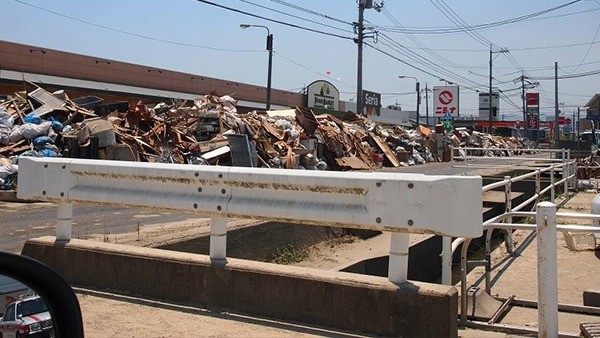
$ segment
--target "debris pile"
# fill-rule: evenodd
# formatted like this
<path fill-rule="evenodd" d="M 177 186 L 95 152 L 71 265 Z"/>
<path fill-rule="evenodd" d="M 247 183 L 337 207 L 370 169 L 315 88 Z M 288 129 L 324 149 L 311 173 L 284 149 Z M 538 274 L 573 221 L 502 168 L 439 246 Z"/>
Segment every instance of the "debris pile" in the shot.
<path fill-rule="evenodd" d="M 435 132 L 423 126 L 410 130 L 399 126 L 384 126 L 349 112 L 340 118 L 327 114 L 315 115 L 312 110 L 301 107 L 278 111 L 238 113 L 236 100 L 230 96 L 204 95 L 193 101 L 178 101 L 148 105 L 140 101 L 136 103 L 122 102 L 104 104 L 102 99 L 94 96 L 71 99 L 62 91 L 51 93 L 37 86 L 34 91 L 16 93 L 0 104 L 0 189 L 15 189 L 18 161 L 21 156 L 65 157 L 205 165 L 221 165 L 316 170 L 374 170 L 383 166 L 392 167 L 406 166 L 441 160 L 442 154 L 436 154 Z M 444 135 L 442 142 L 460 146 L 513 148 L 522 147 L 521 141 L 511 138 L 502 138 L 464 130 L 455 130 Z M 490 151 L 489 156 L 503 156 L 496 151 Z"/>
<path fill-rule="evenodd" d="M 513 137 L 505 137 L 492 135 L 475 131 L 469 132 L 464 128 L 458 128 L 448 137 L 453 147 L 458 148 L 458 156 L 466 156 L 467 152 L 464 148 L 481 148 L 483 150 L 469 151 L 469 154 L 476 156 L 495 157 L 516 156 L 527 154 L 532 154 L 537 151 L 522 139 Z"/>

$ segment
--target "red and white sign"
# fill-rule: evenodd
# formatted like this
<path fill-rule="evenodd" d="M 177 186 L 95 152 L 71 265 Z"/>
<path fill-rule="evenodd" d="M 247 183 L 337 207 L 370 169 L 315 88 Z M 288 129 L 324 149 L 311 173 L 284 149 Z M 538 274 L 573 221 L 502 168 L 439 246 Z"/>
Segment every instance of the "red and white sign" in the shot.
<path fill-rule="evenodd" d="M 453 117 L 459 116 L 459 86 L 434 86 L 433 89 L 433 102 L 434 116 L 440 117 L 444 117 L 448 114 Z"/>
<path fill-rule="evenodd" d="M 539 93 L 526 93 L 526 105 L 529 106 L 539 106 Z"/>
<path fill-rule="evenodd" d="M 561 125 L 570 125 L 572 122 L 573 121 L 569 118 L 564 117 L 566 116 L 558 116 L 558 124 Z"/>

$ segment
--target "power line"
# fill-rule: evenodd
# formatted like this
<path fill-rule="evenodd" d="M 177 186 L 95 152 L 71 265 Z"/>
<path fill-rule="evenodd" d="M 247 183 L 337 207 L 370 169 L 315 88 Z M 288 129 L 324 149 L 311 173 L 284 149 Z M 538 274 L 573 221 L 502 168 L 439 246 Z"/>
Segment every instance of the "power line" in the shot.
<path fill-rule="evenodd" d="M 591 71 L 575 74 L 566 75 L 558 76 L 558 79 L 568 79 L 584 77 L 600 74 L 600 70 L 594 70 L 596 71 Z M 545 77 L 530 77 L 530 79 L 537 80 L 553 80 L 556 78 L 553 76 L 547 76 Z"/>
<path fill-rule="evenodd" d="M 473 25 L 471 25 L 469 29 L 473 31 L 491 28 L 522 21 L 528 20 L 532 18 L 537 17 L 550 12 L 555 11 L 582 1 L 583 0 L 575 0 L 564 4 L 540 11 L 517 17 L 509 19 L 488 23 Z M 416 34 L 443 34 L 456 33 L 463 32 L 465 28 L 460 27 L 456 28 L 449 28 L 445 29 L 441 28 L 433 28 L 411 29 L 409 33 Z M 391 29 L 384 27 L 380 27 L 376 27 L 381 30 L 390 31 L 394 31 L 398 32 L 398 29 Z"/>
<path fill-rule="evenodd" d="M 440 12 L 454 23 L 458 27 L 465 32 L 474 39 L 485 46 L 490 45 L 490 41 L 488 40 L 469 26 L 465 21 L 444 2 L 444 0 L 429 0 Z"/>
<path fill-rule="evenodd" d="M 322 73 L 310 68 L 295 61 L 287 57 L 286 56 L 279 52 L 274 51 L 274 53 L 283 59 L 302 68 L 311 72 L 317 75 L 328 78 L 329 79 L 334 82 L 336 82 L 350 87 L 354 87 L 354 85 L 350 84 L 344 82 L 329 76 L 325 75 L 322 74 Z"/>
<path fill-rule="evenodd" d="M 520 21 L 520 22 L 531 21 L 544 20 L 564 17 L 582 14 L 598 11 L 600 11 L 600 8 L 591 8 L 593 9 L 581 10 L 583 11 L 572 12 L 561 14 L 549 16 L 540 17 L 536 17 L 525 20 Z M 440 30 L 457 29 L 450 26 L 437 26 L 439 27 L 426 26 L 414 27 L 406 26 L 405 29 L 410 30 Z M 378 28 L 385 29 L 394 29 L 394 27 L 386 26 L 377 26 Z M 495 26 L 496 28 L 501 26 Z M 477 26 L 479 25 L 474 25 Z M 461 31 L 456 31 L 459 32 Z"/>
<path fill-rule="evenodd" d="M 370 44 L 370 43 L 365 42 L 365 45 L 385 55 L 412 68 L 416 69 L 424 73 L 434 77 L 439 78 L 439 76 L 431 72 L 417 66 L 411 64 L 399 58 L 398 57 L 387 52 Z M 477 89 L 473 87 L 465 85 L 461 85 L 464 87 L 472 90 L 477 91 Z"/>
<path fill-rule="evenodd" d="M 12 0 L 18 3 L 26 6 L 71 20 L 79 22 L 88 25 L 107 30 L 152 41 L 175 45 L 187 47 L 191 47 L 226 52 L 250 52 L 254 53 L 259 52 L 264 52 L 261 50 L 250 50 L 228 49 L 208 46 L 163 39 L 141 34 L 127 31 L 107 26 L 71 16 L 45 8 L 20 0 Z"/>
<path fill-rule="evenodd" d="M 454 80 L 454 79 L 458 79 L 474 86 L 482 87 L 483 85 L 479 84 L 474 81 L 469 79 L 449 70 L 444 68 L 416 53 L 407 49 L 400 44 L 395 41 L 384 34 L 381 35 L 384 41 L 381 41 L 382 44 L 405 56 L 413 61 L 438 72 L 443 74 L 447 78 Z M 393 45 L 385 43 L 388 42 Z M 452 82 L 458 82 L 457 80 Z"/>
<path fill-rule="evenodd" d="M 316 33 L 348 40 L 353 40 L 353 38 L 333 33 L 318 30 L 294 24 L 278 20 L 255 14 L 244 11 L 234 8 L 218 4 L 210 1 L 204 0 L 194 0 L 196 1 L 230 11 L 241 14 L 260 19 L 271 22 L 276 23 L 295 28 Z"/>
<path fill-rule="evenodd" d="M 459 66 L 454 62 L 446 58 L 431 50 L 428 46 L 423 43 L 410 33 L 404 33 L 408 38 L 418 45 L 422 47 L 422 49 L 426 51 L 431 55 L 445 63 L 450 66 Z M 404 26 L 385 8 L 383 8 L 383 14 L 394 24 L 398 27 L 402 28 Z"/>
<path fill-rule="evenodd" d="M 580 63 L 577 67 L 577 68 L 570 72 L 574 72 L 578 70 L 585 61 L 587 58 L 590 52 L 594 42 L 596 42 L 596 39 L 600 30 L 600 22 L 593 38 L 592 43 L 590 43 L 589 47 L 582 60 Z"/>
<path fill-rule="evenodd" d="M 582 46 L 586 46 L 600 43 L 600 41 L 590 41 L 592 42 L 578 43 L 568 44 L 547 46 L 527 47 L 515 48 L 507 47 L 512 51 L 523 51 L 538 50 L 542 50 L 560 48 L 564 48 Z M 434 51 L 457 52 L 488 52 L 490 49 L 455 49 L 433 48 L 429 48 Z M 406 46 L 407 48 L 416 49 L 426 49 L 416 46 Z"/>
<path fill-rule="evenodd" d="M 280 0 L 269 0 L 272 2 L 277 3 L 281 5 L 301 11 L 318 16 L 334 21 L 350 25 L 353 25 L 353 23 L 332 17 L 328 15 L 321 13 L 302 7 Z"/>
<path fill-rule="evenodd" d="M 238 1 L 258 7 L 264 9 L 271 11 L 291 17 L 302 20 L 306 21 L 326 27 L 338 30 L 349 33 L 353 33 L 353 31 L 334 26 L 306 18 L 282 11 L 266 6 L 261 5 L 247 0 L 238 0 Z"/>

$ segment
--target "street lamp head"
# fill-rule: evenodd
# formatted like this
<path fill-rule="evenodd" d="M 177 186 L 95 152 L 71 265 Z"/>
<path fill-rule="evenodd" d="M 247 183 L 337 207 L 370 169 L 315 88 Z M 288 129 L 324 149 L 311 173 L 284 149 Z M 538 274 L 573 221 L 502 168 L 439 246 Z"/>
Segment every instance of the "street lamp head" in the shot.
<path fill-rule="evenodd" d="M 240 24 L 239 27 L 243 29 L 247 29 L 248 28 L 252 26 L 249 24 Z"/>

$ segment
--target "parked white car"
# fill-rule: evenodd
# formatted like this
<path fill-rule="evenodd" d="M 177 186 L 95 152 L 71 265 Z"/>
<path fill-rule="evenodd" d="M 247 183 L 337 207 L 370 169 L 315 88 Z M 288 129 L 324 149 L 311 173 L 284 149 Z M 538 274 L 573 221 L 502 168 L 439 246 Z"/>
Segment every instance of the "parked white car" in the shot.
<path fill-rule="evenodd" d="M 38 295 L 24 299 L 18 300 L 7 305 L 0 323 L 0 338 L 36 337 L 54 338 L 54 332 L 51 316 L 45 303 Z"/>

